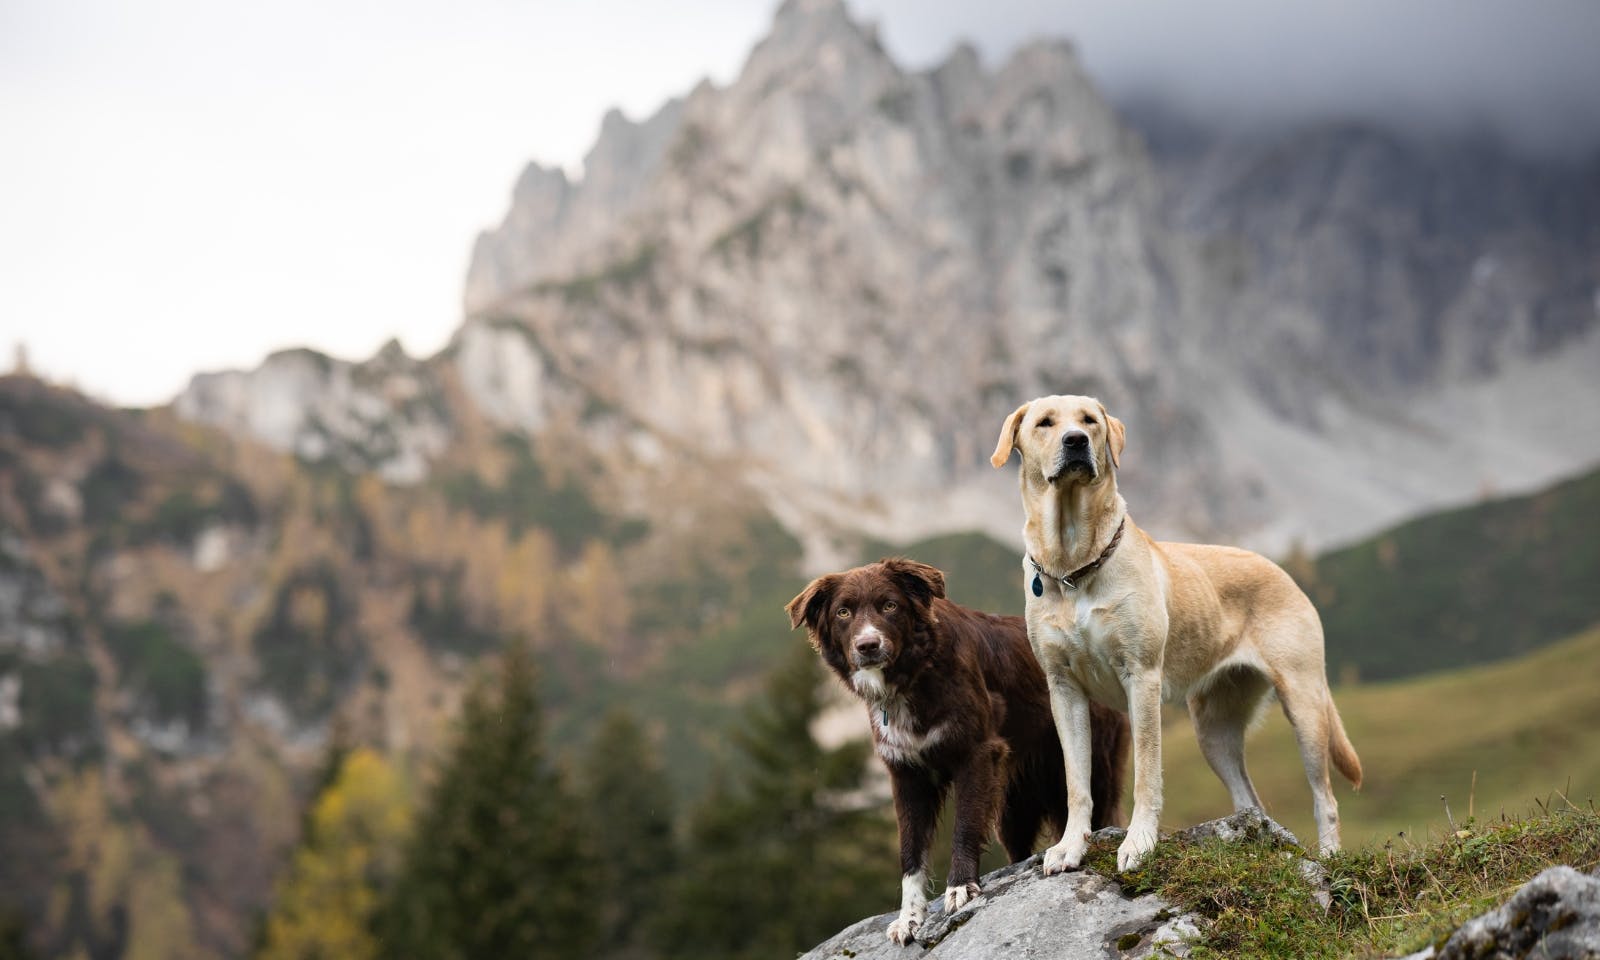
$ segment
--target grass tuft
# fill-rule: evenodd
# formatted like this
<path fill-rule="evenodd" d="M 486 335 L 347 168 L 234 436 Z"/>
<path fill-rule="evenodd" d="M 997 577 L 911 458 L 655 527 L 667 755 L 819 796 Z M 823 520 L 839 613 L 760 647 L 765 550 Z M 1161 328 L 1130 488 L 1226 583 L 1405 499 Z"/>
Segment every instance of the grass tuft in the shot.
<path fill-rule="evenodd" d="M 1269 841 L 1162 840 L 1141 869 L 1121 874 L 1115 870 L 1116 840 L 1093 843 L 1085 866 L 1116 878 L 1130 896 L 1152 892 L 1206 919 L 1193 958 L 1285 957 L 1318 958 L 1388 956 L 1413 952 L 1445 938 L 1463 922 L 1505 901 L 1519 886 L 1547 867 L 1565 863 L 1585 872 L 1600 864 L 1600 812 L 1561 800 L 1541 805 L 1526 819 L 1501 818 L 1481 823 L 1467 819 L 1455 831 L 1424 844 L 1392 843 L 1324 858 L 1332 907 L 1324 909 L 1301 869 L 1301 852 Z"/>

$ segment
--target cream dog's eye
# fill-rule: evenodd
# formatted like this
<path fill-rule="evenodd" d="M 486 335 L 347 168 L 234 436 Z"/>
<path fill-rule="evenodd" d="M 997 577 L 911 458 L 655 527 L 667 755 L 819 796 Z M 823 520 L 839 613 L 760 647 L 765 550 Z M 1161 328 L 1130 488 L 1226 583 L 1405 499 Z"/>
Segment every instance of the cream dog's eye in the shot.
<path fill-rule="evenodd" d="M 898 607 L 897 601 L 889 600 L 882 605 L 882 610 L 886 613 L 895 611 Z"/>
<path fill-rule="evenodd" d="M 1053 426 L 1053 419 L 1049 417 L 1044 417 L 1035 424 L 1036 428 L 1047 428 Z"/>
<path fill-rule="evenodd" d="M 841 620 L 849 619 L 851 616 L 851 611 L 847 608 L 842 607 L 837 610 L 836 615 Z"/>
<path fill-rule="evenodd" d="M 1083 418 L 1083 422 L 1085 425 L 1092 426 L 1096 424 L 1096 420 L 1091 416 L 1086 416 Z"/>

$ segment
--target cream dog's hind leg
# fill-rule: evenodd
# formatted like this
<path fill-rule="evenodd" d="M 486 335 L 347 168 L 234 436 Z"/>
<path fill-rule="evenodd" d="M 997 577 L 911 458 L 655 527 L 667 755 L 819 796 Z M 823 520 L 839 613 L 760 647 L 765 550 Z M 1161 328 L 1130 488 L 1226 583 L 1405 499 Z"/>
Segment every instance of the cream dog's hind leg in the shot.
<path fill-rule="evenodd" d="M 1211 768 L 1228 790 L 1235 811 L 1263 807 L 1246 769 L 1244 753 L 1245 734 L 1264 703 L 1264 699 L 1271 687 L 1265 676 L 1253 669 L 1239 669 L 1226 674 L 1210 684 L 1207 689 L 1188 697 L 1188 706 L 1201 751 Z"/>
<path fill-rule="evenodd" d="M 1322 678 L 1317 676 L 1314 682 L 1301 683 L 1281 682 L 1277 689 L 1282 708 L 1294 729 L 1307 779 L 1313 795 L 1319 854 L 1325 855 L 1340 850 L 1340 830 L 1338 804 L 1331 787 L 1329 772 L 1330 763 L 1329 748 L 1331 697 Z"/>

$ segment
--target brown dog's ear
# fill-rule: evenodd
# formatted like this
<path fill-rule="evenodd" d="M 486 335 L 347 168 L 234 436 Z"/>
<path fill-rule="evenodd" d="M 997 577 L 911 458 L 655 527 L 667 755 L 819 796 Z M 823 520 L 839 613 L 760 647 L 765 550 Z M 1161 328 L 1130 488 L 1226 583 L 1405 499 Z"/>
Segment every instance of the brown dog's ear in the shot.
<path fill-rule="evenodd" d="M 995 451 L 991 457 L 991 465 L 997 469 L 1003 467 L 1009 459 L 1012 451 L 1016 445 L 1017 433 L 1024 415 L 1031 405 L 1031 401 L 1021 405 L 1007 417 L 1002 426 Z"/>
<path fill-rule="evenodd" d="M 924 607 L 929 605 L 934 598 L 945 598 L 945 577 L 941 571 L 929 565 L 904 558 L 885 558 L 879 562 L 886 572 L 914 602 Z"/>
<path fill-rule="evenodd" d="M 798 595 L 786 605 L 785 610 L 790 619 L 792 630 L 803 623 L 814 634 L 820 622 L 822 613 L 831 603 L 833 593 L 841 579 L 838 574 L 827 574 L 814 580 Z"/>
<path fill-rule="evenodd" d="M 1120 458 L 1125 442 L 1125 427 L 1123 422 L 1108 413 L 1103 404 L 1100 404 L 1101 412 L 1107 427 L 1108 446 L 1113 467 L 1120 468 Z"/>

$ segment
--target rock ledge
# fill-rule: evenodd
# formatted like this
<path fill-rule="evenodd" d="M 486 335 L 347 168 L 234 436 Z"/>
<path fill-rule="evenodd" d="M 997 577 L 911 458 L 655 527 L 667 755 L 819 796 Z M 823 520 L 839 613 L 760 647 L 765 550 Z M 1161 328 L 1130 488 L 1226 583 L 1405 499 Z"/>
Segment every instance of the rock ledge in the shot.
<path fill-rule="evenodd" d="M 990 960 L 994 958 L 1050 958 L 1054 960 L 1139 960 L 1154 956 L 1187 956 L 1189 941 L 1199 934 L 1201 918 L 1183 912 L 1154 894 L 1128 897 L 1116 881 L 1088 870 L 1047 878 L 1041 872 L 1042 859 L 1038 855 L 983 876 L 981 896 L 955 914 L 946 914 L 938 898 L 930 902 L 929 918 L 917 933 L 918 951 L 889 942 L 884 931 L 896 912 L 861 920 L 802 956 L 802 960 L 886 960 L 934 954 L 941 960 Z M 1246 811 L 1227 818 L 1205 823 L 1176 834 L 1181 839 L 1197 841 L 1209 838 L 1268 841 L 1298 849 L 1299 843 L 1288 830 L 1257 811 Z M 1118 843 L 1124 831 L 1113 827 L 1094 834 L 1095 843 Z M 1319 868 L 1307 861 L 1307 878 L 1314 884 L 1325 883 Z"/>

